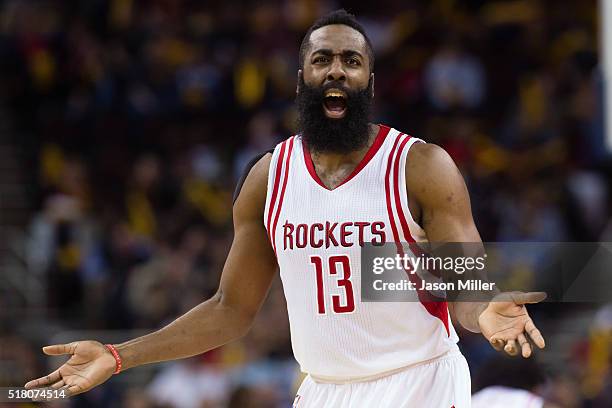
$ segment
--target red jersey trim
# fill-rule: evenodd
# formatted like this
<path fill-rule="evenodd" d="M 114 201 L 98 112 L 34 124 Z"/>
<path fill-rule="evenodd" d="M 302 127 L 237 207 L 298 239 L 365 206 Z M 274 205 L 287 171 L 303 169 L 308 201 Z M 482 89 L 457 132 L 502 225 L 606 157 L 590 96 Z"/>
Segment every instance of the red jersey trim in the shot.
<path fill-rule="evenodd" d="M 390 127 L 380 124 L 379 125 L 379 131 L 374 141 L 360 162 L 347 178 L 339 185 L 332 189 L 325 185 L 321 180 L 316 172 L 314 164 L 309 150 L 305 143 L 302 143 L 305 163 L 309 173 L 315 182 L 327 190 L 332 191 L 345 184 L 357 175 L 369 162 L 379 150 L 390 130 Z"/>
<path fill-rule="evenodd" d="M 285 193 L 286 188 L 289 175 L 289 166 L 290 166 L 295 137 L 293 137 L 284 143 L 289 143 L 287 155 L 285 161 L 285 166 L 282 186 L 278 204 L 276 207 L 276 212 L 271 232 L 272 245 L 276 255 L 275 234 L 276 228 L 281 210 Z"/>
<path fill-rule="evenodd" d="M 389 219 L 398 253 L 402 258 L 404 255 L 404 249 L 400 240 L 395 217 L 393 210 L 393 201 L 395 201 L 399 221 L 406 241 L 414 244 L 415 241 L 410 232 L 402 209 L 399 194 L 399 164 L 402 153 L 410 137 L 405 138 L 397 150 L 398 143 L 404 134 L 400 134 L 395 142 L 387 163 L 387 168 L 385 176 L 385 192 Z M 450 332 L 448 318 L 448 306 L 446 302 L 430 300 L 433 296 L 426 291 L 417 290 L 417 294 L 420 302 L 429 314 L 439 319 L 442 323 L 448 336 L 450 336 Z M 408 277 L 410 281 L 414 282 L 417 287 L 421 287 L 421 279 L 417 274 L 407 270 Z M 393 180 L 394 184 L 393 189 L 395 200 L 391 200 L 391 183 L 390 174 L 393 167 Z"/>
<path fill-rule="evenodd" d="M 395 159 L 393 168 L 394 180 L 394 193 L 395 203 L 401 227 L 403 232 L 404 238 L 407 242 L 414 243 L 415 241 L 410 232 L 403 209 L 401 204 L 399 184 L 399 165 L 401 161 L 401 156 L 404 149 L 406 145 L 412 137 L 408 136 L 402 141 L 398 150 L 397 155 Z"/>
<path fill-rule="evenodd" d="M 385 176 L 385 188 L 386 202 L 387 210 L 393 235 L 394 242 L 398 245 L 400 240 L 398 230 L 396 225 L 392 208 L 392 204 L 390 194 L 390 176 L 392 165 L 392 161 L 399 142 L 401 138 L 401 133 L 396 139 L 393 146 L 388 158 L 386 171 Z"/>
<path fill-rule="evenodd" d="M 273 187 L 272 194 L 269 205 L 268 217 L 267 218 L 266 227 L 270 240 L 273 241 L 271 226 L 272 217 L 276 207 L 276 200 L 281 177 L 282 167 L 284 162 L 285 156 L 286 141 L 282 143 L 278 158 L 276 162 L 275 173 L 273 180 Z"/>

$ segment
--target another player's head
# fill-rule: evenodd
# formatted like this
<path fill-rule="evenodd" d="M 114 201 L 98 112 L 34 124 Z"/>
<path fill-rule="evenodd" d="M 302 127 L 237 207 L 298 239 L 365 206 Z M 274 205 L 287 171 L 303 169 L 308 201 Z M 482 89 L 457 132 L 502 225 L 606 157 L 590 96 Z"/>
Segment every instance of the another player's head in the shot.
<path fill-rule="evenodd" d="M 307 32 L 300 47 L 297 95 L 298 120 L 301 133 L 308 146 L 315 151 L 324 152 L 346 153 L 360 149 L 366 145 L 368 140 L 371 103 L 374 93 L 374 57 L 371 43 L 363 28 L 352 15 L 343 10 L 337 10 L 317 20 Z"/>
<path fill-rule="evenodd" d="M 479 390 L 492 386 L 503 386 L 512 388 L 521 389 L 533 392 L 546 382 L 546 375 L 541 365 L 534 359 L 511 358 L 503 355 L 497 355 L 485 362 L 475 376 L 473 381 L 474 389 Z"/>

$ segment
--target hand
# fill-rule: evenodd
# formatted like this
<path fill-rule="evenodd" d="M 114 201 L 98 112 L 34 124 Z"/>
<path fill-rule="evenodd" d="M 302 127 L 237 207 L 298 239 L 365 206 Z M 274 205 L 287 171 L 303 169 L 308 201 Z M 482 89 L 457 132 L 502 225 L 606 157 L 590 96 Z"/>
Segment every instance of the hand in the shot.
<path fill-rule="evenodd" d="M 517 344 L 520 346 L 522 357 L 529 358 L 532 352 L 532 347 L 528 338 L 541 349 L 545 347 L 544 339 L 528 314 L 525 304 L 532 303 L 538 303 L 546 298 L 546 292 L 504 292 L 494 297 L 477 319 L 482 333 L 497 351 L 504 350 L 508 355 L 516 356 L 519 351 Z"/>
<path fill-rule="evenodd" d="M 67 354 L 71 355 L 70 359 L 56 370 L 46 376 L 30 381 L 24 385 L 26 389 L 46 387 L 65 390 L 67 395 L 70 396 L 82 393 L 104 382 L 111 377 L 116 368 L 116 362 L 111 352 L 102 344 L 96 341 L 79 341 L 74 343 L 47 346 L 43 347 L 43 352 L 48 355 L 62 355 Z"/>

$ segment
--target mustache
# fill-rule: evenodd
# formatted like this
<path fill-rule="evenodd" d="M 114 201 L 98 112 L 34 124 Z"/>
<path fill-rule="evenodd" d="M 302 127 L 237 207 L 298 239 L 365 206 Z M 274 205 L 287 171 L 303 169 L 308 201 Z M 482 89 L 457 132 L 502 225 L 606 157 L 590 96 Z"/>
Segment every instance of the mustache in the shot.
<path fill-rule="evenodd" d="M 329 82 L 321 87 L 321 90 L 323 94 L 327 91 L 331 89 L 337 89 L 342 91 L 346 94 L 348 95 L 352 92 L 355 92 L 346 88 L 342 82 L 336 80 L 336 81 Z"/>
<path fill-rule="evenodd" d="M 306 89 L 322 99 L 323 99 L 326 92 L 331 89 L 337 89 L 345 93 L 347 99 L 349 99 L 359 94 L 359 93 L 370 89 L 370 81 L 367 87 L 362 89 L 352 90 L 346 87 L 343 82 L 338 80 L 334 80 L 323 85 L 319 87 L 306 85 L 303 81 L 300 81 L 300 92 Z"/>

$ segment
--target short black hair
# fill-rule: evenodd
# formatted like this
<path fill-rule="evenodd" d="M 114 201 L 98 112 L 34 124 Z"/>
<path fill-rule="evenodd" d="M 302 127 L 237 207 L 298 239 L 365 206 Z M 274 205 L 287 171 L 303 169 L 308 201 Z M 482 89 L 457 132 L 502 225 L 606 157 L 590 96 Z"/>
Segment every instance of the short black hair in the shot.
<path fill-rule="evenodd" d="M 529 359 L 515 358 L 501 354 L 495 355 L 482 364 L 480 368 L 473 377 L 473 389 L 476 391 L 492 386 L 502 386 L 521 389 L 530 391 L 534 390 L 537 386 L 545 383 L 547 379 L 547 374 L 544 366 L 533 357 Z"/>
<path fill-rule="evenodd" d="M 310 37 L 313 31 L 328 25 L 345 25 L 354 29 L 360 33 L 365 38 L 369 64 L 370 72 L 373 72 L 374 64 L 374 56 L 372 44 L 363 27 L 352 14 L 348 13 L 345 9 L 339 9 L 321 17 L 309 28 L 302 41 L 299 51 L 299 65 L 300 69 L 303 69 L 306 52 L 310 42 Z"/>

